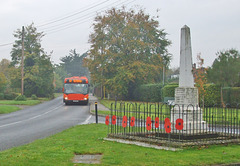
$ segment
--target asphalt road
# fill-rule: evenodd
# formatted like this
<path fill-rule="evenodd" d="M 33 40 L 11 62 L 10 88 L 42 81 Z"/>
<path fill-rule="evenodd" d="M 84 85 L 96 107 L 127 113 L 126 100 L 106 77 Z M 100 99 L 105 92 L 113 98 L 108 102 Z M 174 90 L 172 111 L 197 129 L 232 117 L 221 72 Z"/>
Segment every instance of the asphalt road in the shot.
<path fill-rule="evenodd" d="M 89 105 L 69 105 L 65 106 L 65 105 L 62 101 L 62 96 L 55 99 L 35 106 L 34 106 L 15 112 L 8 114 L 0 115 L 0 151 L 2 151 L 20 145 L 29 143 L 37 139 L 45 138 L 46 137 L 55 134 L 73 126 L 81 124 L 94 123 L 96 118 L 89 114 Z"/>

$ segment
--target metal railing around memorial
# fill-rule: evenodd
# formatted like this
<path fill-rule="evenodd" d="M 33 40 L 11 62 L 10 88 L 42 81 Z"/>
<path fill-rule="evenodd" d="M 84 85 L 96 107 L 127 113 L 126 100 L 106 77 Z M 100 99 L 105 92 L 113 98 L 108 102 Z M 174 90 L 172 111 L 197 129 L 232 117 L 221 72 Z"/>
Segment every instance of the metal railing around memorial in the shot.
<path fill-rule="evenodd" d="M 226 108 L 214 107 L 209 107 L 201 108 L 190 105 L 186 106 L 174 105 L 175 106 L 159 103 L 155 104 L 145 103 L 117 103 L 111 105 L 111 114 L 106 117 L 106 124 L 108 124 L 108 137 L 125 139 L 155 143 L 161 145 L 178 146 L 182 146 L 206 144 L 233 143 L 240 142 L 240 109 L 238 104 L 236 108 L 224 107 Z"/>

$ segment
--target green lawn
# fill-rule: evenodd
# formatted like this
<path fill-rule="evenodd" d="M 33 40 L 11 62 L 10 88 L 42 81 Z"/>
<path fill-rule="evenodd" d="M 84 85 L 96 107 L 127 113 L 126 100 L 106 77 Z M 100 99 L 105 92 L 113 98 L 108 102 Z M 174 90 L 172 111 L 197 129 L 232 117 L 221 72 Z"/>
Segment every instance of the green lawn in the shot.
<path fill-rule="evenodd" d="M 73 165 L 72 160 L 75 153 L 80 154 L 104 154 L 100 165 L 153 165 L 206 165 L 219 164 L 240 163 L 239 145 L 229 145 L 227 146 L 223 145 L 205 147 L 190 148 L 175 152 L 141 147 L 133 145 L 130 145 L 107 141 L 102 139 L 107 136 L 107 126 L 102 124 L 92 124 L 88 125 L 83 125 L 71 128 L 53 136 L 40 140 L 38 140 L 30 144 L 14 148 L 1 152 L 0 153 L 0 166 L 19 165 L 58 165 Z M 75 164 L 79 166 L 83 164 Z"/>
<path fill-rule="evenodd" d="M 137 110 L 141 110 L 139 111 L 142 112 L 147 111 L 147 107 L 149 111 L 151 107 L 151 112 L 152 112 L 158 109 L 158 105 L 157 103 L 148 103 L 148 104 L 145 102 L 136 102 L 132 101 L 134 102 L 128 101 L 119 101 L 118 100 L 116 109 L 119 110 L 124 110 L 124 103 L 125 105 L 125 110 L 136 111 L 136 105 L 134 104 L 137 104 Z M 112 106 L 114 111 L 115 107 L 115 102 L 114 100 L 110 100 L 102 99 L 104 100 L 99 100 L 101 104 L 102 104 L 108 108 L 111 109 Z M 168 108 L 169 109 L 167 105 L 160 105 L 159 107 L 162 107 L 163 111 Z M 120 104 L 123 103 L 122 105 Z"/>
<path fill-rule="evenodd" d="M 139 118 L 137 119 L 142 119 L 142 120 L 146 119 L 147 115 L 148 114 L 145 114 L 145 118 L 144 119 L 144 115 L 143 113 L 137 114 L 137 117 L 136 114 L 137 113 L 131 113 L 131 112 L 125 115 L 128 117 L 132 117 L 132 116 Z M 155 116 L 155 114 L 151 114 L 151 118 L 154 119 L 156 118 L 154 117 L 159 117 L 160 120 L 164 120 L 166 117 L 170 118 L 170 114 L 169 116 L 163 115 Z M 98 115 L 102 115 L 106 116 L 107 115 L 111 115 L 111 111 L 108 111 L 98 110 Z M 123 114 L 123 113 L 121 114 L 117 113 L 116 115 L 113 111 L 113 115 L 121 116 L 122 118 Z M 90 111 L 93 113 L 95 113 L 95 110 Z"/>
<path fill-rule="evenodd" d="M 0 105 L 0 114 L 10 113 L 13 112 L 20 110 L 20 108 L 16 106 L 6 105 Z"/>

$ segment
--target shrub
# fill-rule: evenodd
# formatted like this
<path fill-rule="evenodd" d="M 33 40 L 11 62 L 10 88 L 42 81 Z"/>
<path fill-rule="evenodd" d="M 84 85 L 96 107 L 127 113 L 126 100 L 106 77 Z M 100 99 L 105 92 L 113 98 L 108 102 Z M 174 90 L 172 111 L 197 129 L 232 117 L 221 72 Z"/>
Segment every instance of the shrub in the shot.
<path fill-rule="evenodd" d="M 18 95 L 16 93 L 12 92 L 9 92 L 4 94 L 4 99 L 9 100 L 14 100 Z"/>
<path fill-rule="evenodd" d="M 38 98 L 34 93 L 31 97 L 32 100 L 38 100 Z"/>
<path fill-rule="evenodd" d="M 27 99 L 25 95 L 20 95 L 16 97 L 15 100 L 18 101 L 26 101 Z"/>
<path fill-rule="evenodd" d="M 0 93 L 0 100 L 4 100 L 4 93 Z"/>
<path fill-rule="evenodd" d="M 204 96 L 204 105 L 209 107 L 212 106 L 220 104 L 221 100 L 221 91 L 220 91 L 221 89 L 219 85 L 211 84 L 205 84 L 204 87 L 205 91 Z M 202 103 L 200 102 L 199 104 L 201 105 Z"/>
<path fill-rule="evenodd" d="M 48 98 L 50 99 L 54 99 L 55 98 L 54 94 L 48 94 Z"/>

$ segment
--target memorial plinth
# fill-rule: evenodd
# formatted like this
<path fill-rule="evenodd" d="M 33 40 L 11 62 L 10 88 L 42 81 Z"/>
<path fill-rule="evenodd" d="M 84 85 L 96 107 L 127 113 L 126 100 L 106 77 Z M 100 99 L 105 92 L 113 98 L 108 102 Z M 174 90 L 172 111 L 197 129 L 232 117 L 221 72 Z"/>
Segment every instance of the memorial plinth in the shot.
<path fill-rule="evenodd" d="M 174 132 L 178 132 L 175 127 L 177 118 L 178 119 L 183 119 L 183 129 L 181 132 L 189 134 L 193 133 L 197 133 L 204 132 L 206 129 L 206 122 L 203 121 L 203 117 L 202 110 L 199 108 L 198 103 L 198 89 L 194 87 L 194 79 L 192 71 L 192 52 L 191 45 L 190 28 L 185 25 L 181 30 L 180 59 L 180 70 L 179 83 L 179 87 L 175 89 L 175 105 L 172 111 L 171 112 L 171 118 L 172 128 Z"/>
<path fill-rule="evenodd" d="M 204 132 L 207 128 L 206 123 L 203 119 L 203 115 L 202 111 L 198 105 L 198 89 L 193 87 L 179 87 L 175 89 L 175 105 L 172 111 L 171 112 L 171 116 L 172 128 L 174 132 L 178 132 L 175 127 L 177 118 L 178 119 L 183 119 L 183 129 L 181 132 L 189 134 L 200 133 Z"/>

